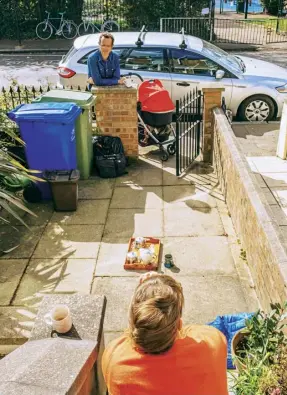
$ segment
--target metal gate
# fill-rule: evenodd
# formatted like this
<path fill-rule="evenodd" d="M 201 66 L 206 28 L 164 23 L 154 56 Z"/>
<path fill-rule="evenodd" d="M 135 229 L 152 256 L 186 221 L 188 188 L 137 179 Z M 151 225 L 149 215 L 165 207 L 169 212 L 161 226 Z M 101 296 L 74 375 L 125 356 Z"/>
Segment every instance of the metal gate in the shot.
<path fill-rule="evenodd" d="M 176 101 L 176 175 L 179 176 L 186 171 L 193 161 L 197 158 L 201 151 L 203 127 L 202 121 L 203 119 L 203 96 L 200 90 L 195 89 L 186 95 L 181 99 Z"/>
<path fill-rule="evenodd" d="M 266 28 L 266 43 L 274 43 L 287 42 L 287 22 L 286 18 L 279 18 L 275 19 L 270 19 Z"/>

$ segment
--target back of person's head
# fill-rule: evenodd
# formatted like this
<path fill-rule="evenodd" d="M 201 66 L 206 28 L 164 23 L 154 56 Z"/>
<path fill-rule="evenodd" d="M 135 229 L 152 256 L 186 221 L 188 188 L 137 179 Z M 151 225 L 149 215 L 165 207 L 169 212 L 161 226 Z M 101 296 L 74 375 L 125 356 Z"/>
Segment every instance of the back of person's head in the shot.
<path fill-rule="evenodd" d="M 129 334 L 134 344 L 140 351 L 151 354 L 158 354 L 169 350 L 172 346 L 174 342 L 181 324 L 181 318 L 184 299 L 181 284 L 168 275 L 162 275 L 158 274 L 146 278 L 136 289 L 131 303 L 129 315 Z"/>

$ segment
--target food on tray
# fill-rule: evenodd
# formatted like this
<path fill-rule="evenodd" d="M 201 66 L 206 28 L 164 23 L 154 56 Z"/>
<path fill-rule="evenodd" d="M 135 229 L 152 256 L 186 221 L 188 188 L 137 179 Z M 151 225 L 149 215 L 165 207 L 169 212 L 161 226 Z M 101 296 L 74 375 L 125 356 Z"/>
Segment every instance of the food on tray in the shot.
<path fill-rule="evenodd" d="M 160 240 L 150 237 L 138 237 L 136 238 L 131 238 L 129 242 L 128 251 L 125 262 L 124 267 L 125 269 L 136 270 L 157 270 L 159 258 L 160 244 Z"/>

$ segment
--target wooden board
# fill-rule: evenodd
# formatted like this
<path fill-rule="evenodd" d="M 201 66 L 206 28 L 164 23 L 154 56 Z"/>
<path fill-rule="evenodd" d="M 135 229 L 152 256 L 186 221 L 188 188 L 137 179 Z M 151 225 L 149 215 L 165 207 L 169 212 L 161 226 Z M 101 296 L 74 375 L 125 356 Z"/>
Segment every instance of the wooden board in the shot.
<path fill-rule="evenodd" d="M 154 246 L 154 259 L 148 264 L 144 264 L 139 260 L 135 262 L 131 263 L 130 264 L 126 258 L 124 265 L 124 269 L 129 270 L 142 270 L 149 271 L 154 270 L 155 272 L 158 268 L 159 263 L 160 245 L 160 240 L 155 238 L 149 237 L 144 237 L 145 241 L 145 248 L 149 248 L 149 247 L 152 243 Z M 135 248 L 134 249 L 135 239 L 137 238 L 131 238 L 129 241 L 128 248 L 128 252 L 135 251 L 139 257 L 139 250 Z"/>

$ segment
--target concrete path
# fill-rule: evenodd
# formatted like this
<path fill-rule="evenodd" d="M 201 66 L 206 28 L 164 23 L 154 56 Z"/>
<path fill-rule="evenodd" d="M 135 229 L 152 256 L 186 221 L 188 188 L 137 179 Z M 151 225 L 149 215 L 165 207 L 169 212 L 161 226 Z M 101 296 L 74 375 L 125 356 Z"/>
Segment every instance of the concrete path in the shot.
<path fill-rule="evenodd" d="M 162 254 L 171 253 L 180 271 L 176 273 L 162 267 L 162 271 L 176 277 L 182 283 L 185 296 L 184 323 L 206 323 L 212 320 L 219 314 L 253 311 L 257 306 L 257 301 L 250 284 L 242 251 L 233 229 L 231 220 L 219 190 L 217 179 L 212 167 L 196 163 L 188 175 L 180 179 L 175 176 L 174 157 L 162 164 L 157 154 L 142 154 L 138 162 L 128 168 L 128 174 L 120 178 L 107 180 L 96 178 L 80 182 L 78 211 L 71 213 L 56 213 L 49 202 L 32 207 L 39 218 L 24 217 L 31 227 L 31 232 L 15 223 L 13 228 L 3 223 L 0 227 L 0 250 L 6 250 L 18 243 L 22 243 L 16 250 L 0 258 L 0 353 L 8 345 L 17 345 L 23 343 L 30 333 L 38 306 L 43 295 L 51 293 L 72 294 L 76 292 L 107 295 L 107 307 L 105 325 L 106 342 L 122 333 L 127 325 L 128 305 L 141 273 L 124 271 L 123 266 L 129 238 L 135 235 L 160 237 L 162 244 Z"/>

